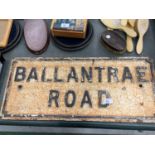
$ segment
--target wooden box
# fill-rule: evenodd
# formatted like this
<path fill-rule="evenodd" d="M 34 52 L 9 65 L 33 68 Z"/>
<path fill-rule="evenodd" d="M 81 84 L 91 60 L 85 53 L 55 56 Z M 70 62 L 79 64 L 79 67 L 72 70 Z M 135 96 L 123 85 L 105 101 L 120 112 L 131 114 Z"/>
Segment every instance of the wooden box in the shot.
<path fill-rule="evenodd" d="M 67 37 L 74 38 L 85 38 L 86 34 L 87 26 L 87 19 L 54 19 L 53 21 L 52 19 L 51 27 L 51 31 L 53 36 Z"/>

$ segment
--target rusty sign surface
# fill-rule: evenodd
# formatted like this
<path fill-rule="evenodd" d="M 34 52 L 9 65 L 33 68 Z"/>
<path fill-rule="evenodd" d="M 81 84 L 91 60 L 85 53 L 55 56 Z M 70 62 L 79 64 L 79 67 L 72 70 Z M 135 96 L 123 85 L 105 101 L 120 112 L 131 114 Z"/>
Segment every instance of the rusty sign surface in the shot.
<path fill-rule="evenodd" d="M 49 120 L 82 121 L 100 121 L 123 122 L 155 122 L 155 111 L 154 88 L 153 63 L 147 58 L 121 58 L 117 59 L 103 58 L 40 58 L 36 59 L 30 58 L 17 58 L 12 61 L 8 83 L 1 111 L 1 119 L 30 120 Z"/>

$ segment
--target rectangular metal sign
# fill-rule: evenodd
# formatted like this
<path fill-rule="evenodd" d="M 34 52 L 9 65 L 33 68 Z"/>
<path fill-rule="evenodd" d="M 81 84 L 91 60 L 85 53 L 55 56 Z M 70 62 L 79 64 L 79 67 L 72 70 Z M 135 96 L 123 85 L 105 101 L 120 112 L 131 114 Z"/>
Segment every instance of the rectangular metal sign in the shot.
<path fill-rule="evenodd" d="M 147 58 L 121 58 L 117 59 L 103 58 L 41 58 L 37 59 L 29 58 L 17 58 L 12 61 L 6 92 L 1 110 L 2 115 L 1 119 L 28 120 L 54 120 L 77 121 L 99 121 L 122 122 L 155 122 L 155 111 L 154 88 L 153 63 Z"/>

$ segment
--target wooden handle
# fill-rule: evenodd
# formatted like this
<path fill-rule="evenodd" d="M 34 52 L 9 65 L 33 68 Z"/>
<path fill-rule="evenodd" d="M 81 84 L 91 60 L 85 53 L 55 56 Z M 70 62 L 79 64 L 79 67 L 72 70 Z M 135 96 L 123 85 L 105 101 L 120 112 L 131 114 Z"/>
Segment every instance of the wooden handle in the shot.
<path fill-rule="evenodd" d="M 3 20 L 7 23 L 4 25 L 6 25 L 5 29 L 5 33 L 3 39 L 0 43 L 0 47 L 4 48 L 5 47 L 6 47 L 8 42 L 11 30 L 13 21 L 12 19 L 7 19 L 9 20 Z"/>
<path fill-rule="evenodd" d="M 120 29 L 122 29 L 128 36 L 132 37 L 132 38 L 137 36 L 137 35 L 136 31 L 129 27 L 122 27 L 124 26 L 120 27 Z"/>
<path fill-rule="evenodd" d="M 143 50 L 143 37 L 144 36 L 140 35 L 138 41 L 136 49 L 137 53 L 137 54 L 141 54 Z"/>
<path fill-rule="evenodd" d="M 128 21 L 127 19 L 121 19 L 121 24 L 122 26 L 126 26 Z"/>
<path fill-rule="evenodd" d="M 130 25 L 130 26 L 134 28 L 135 27 L 136 19 L 129 19 L 128 21 Z"/>
<path fill-rule="evenodd" d="M 134 48 L 133 41 L 131 37 L 129 36 L 127 36 L 126 45 L 127 43 L 127 50 L 128 52 L 132 52 Z"/>

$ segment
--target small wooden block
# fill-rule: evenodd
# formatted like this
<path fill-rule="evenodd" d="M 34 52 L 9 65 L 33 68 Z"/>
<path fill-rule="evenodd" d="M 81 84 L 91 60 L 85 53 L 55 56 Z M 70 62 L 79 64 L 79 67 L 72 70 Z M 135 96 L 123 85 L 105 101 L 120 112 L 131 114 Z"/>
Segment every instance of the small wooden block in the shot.
<path fill-rule="evenodd" d="M 5 48 L 7 46 L 9 37 L 10 35 L 11 30 L 13 22 L 13 20 L 11 19 L 1 19 L 0 22 L 0 46 L 1 48 Z"/>
<path fill-rule="evenodd" d="M 86 34 L 87 26 L 87 19 L 53 19 L 51 25 L 51 32 L 53 36 L 67 37 L 74 38 L 85 38 Z"/>

